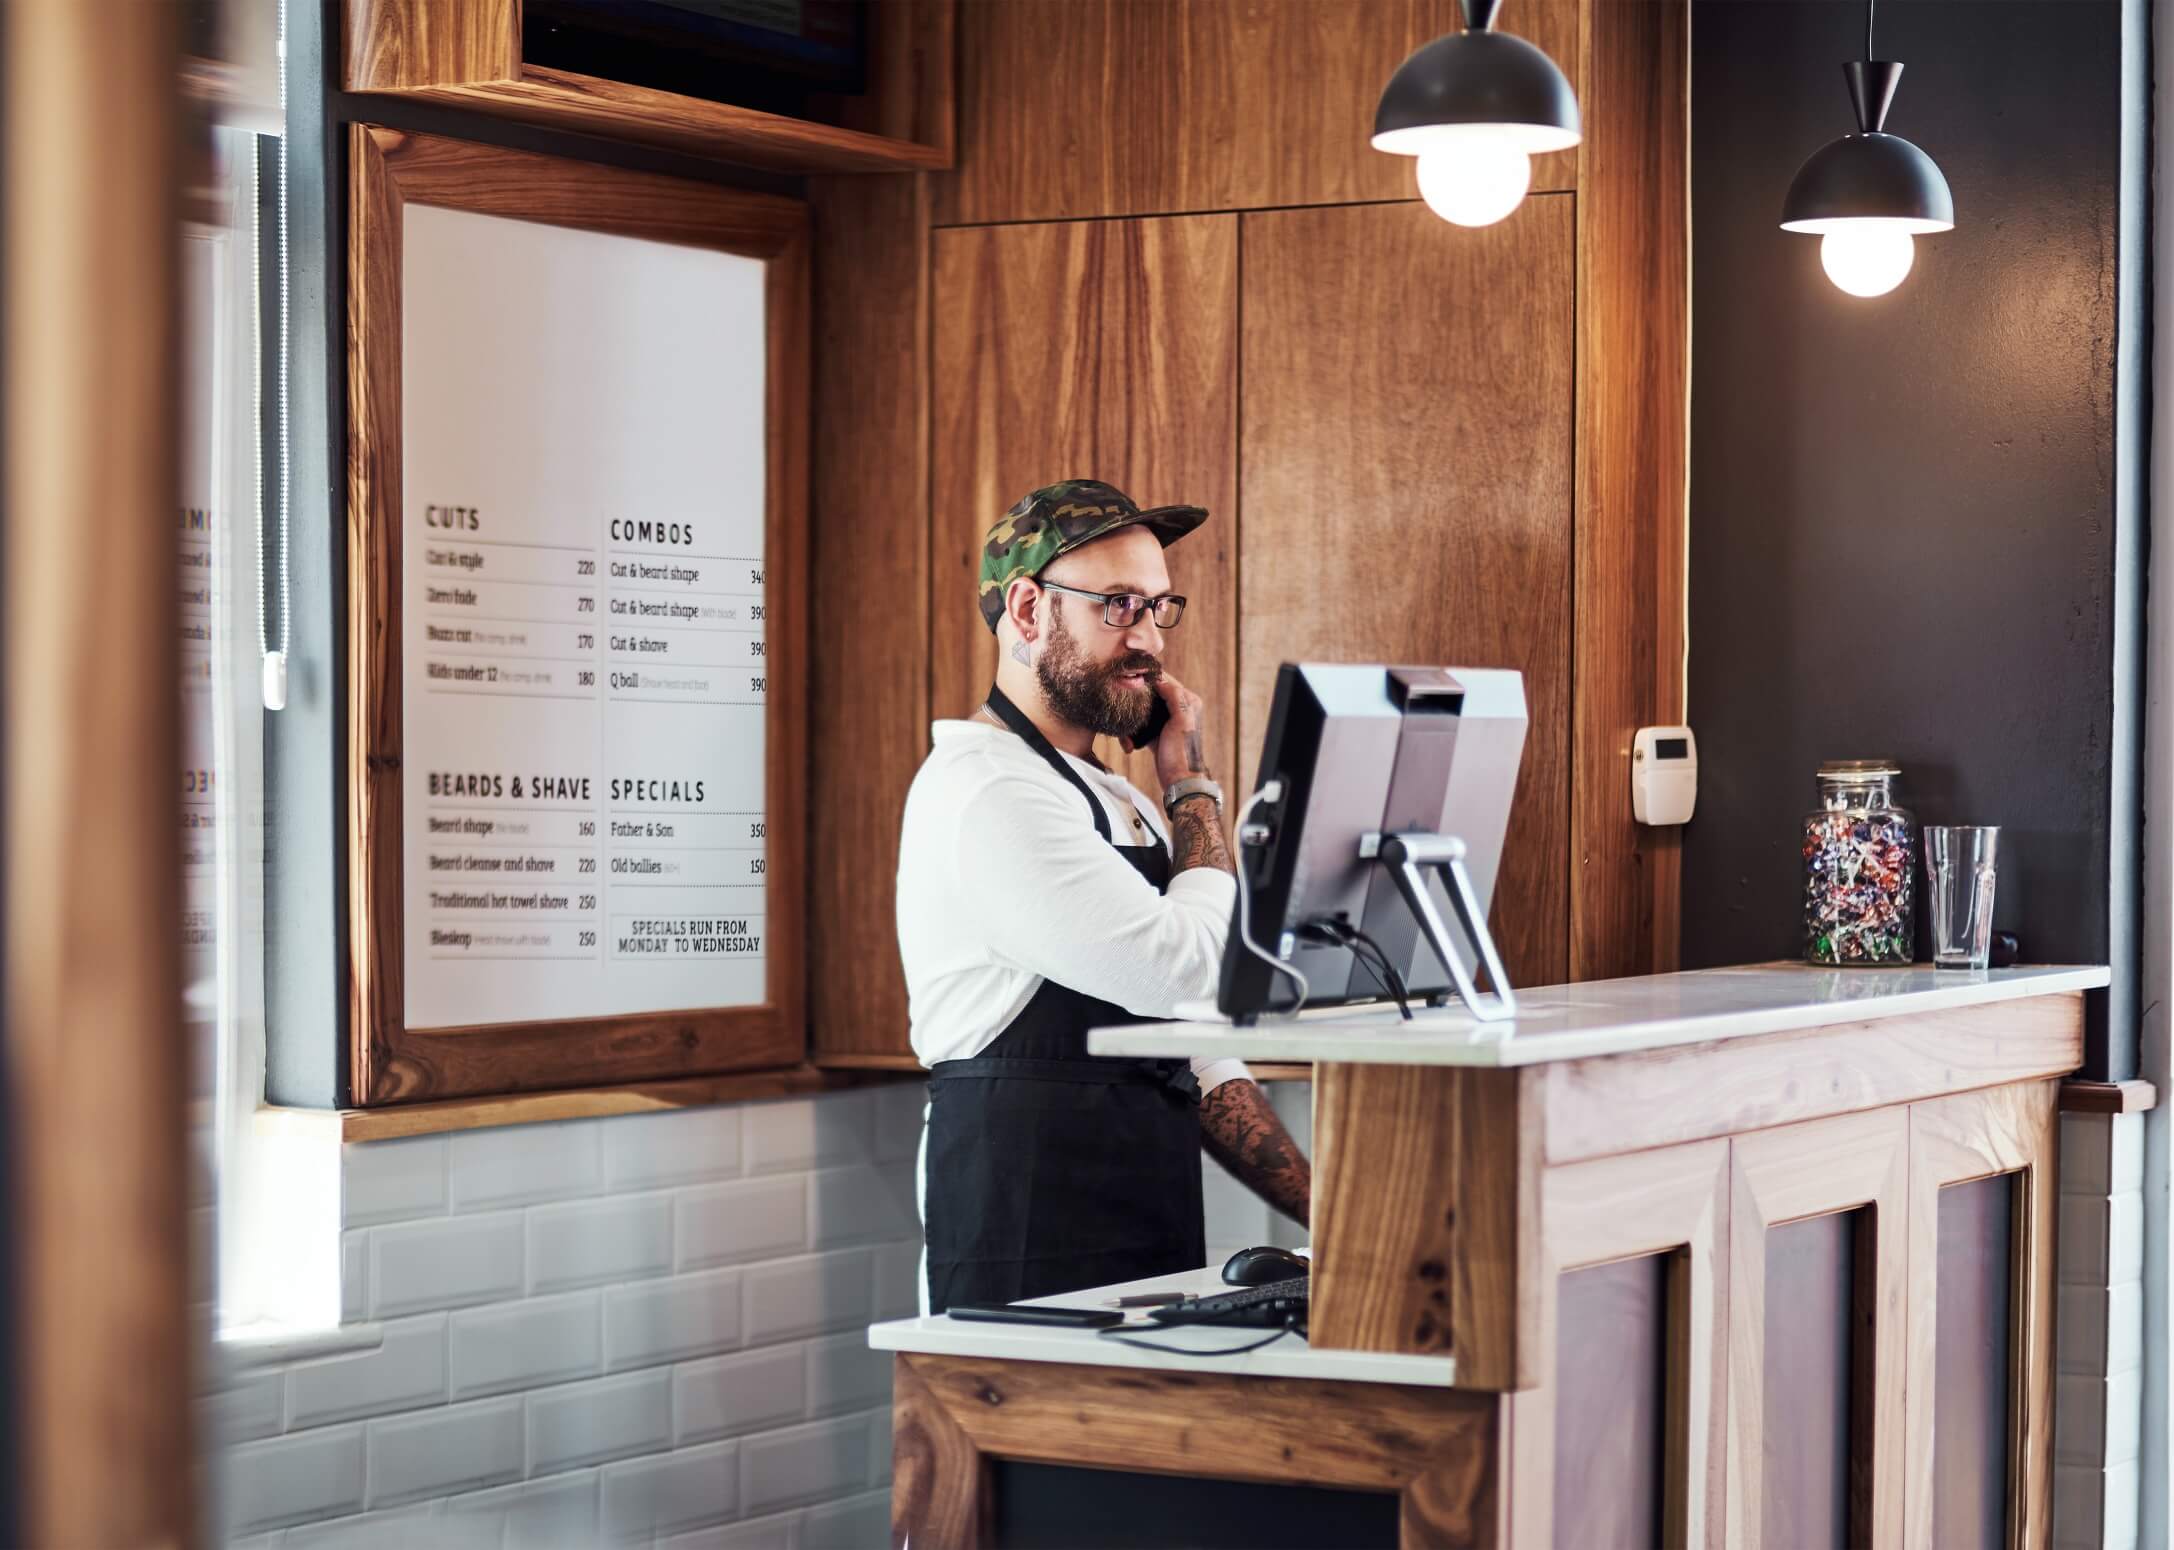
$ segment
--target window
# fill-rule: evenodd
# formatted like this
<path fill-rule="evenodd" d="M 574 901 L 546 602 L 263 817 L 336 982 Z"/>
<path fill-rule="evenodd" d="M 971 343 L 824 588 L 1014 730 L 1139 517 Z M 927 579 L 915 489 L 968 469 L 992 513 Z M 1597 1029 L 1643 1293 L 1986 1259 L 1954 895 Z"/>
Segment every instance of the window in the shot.
<path fill-rule="evenodd" d="M 199 1246 L 215 1267 L 215 1326 L 223 1339 L 328 1328 L 340 1319 L 337 1115 L 286 1117 L 264 1112 L 265 948 L 265 647 L 282 645 L 285 602 L 280 584 L 280 268 L 277 241 L 279 139 L 262 132 L 259 112 L 250 127 L 220 125 L 209 132 L 208 155 L 191 185 L 182 249 L 183 417 L 177 543 L 182 770 L 179 775 L 184 1005 L 199 1158 L 215 1208 Z"/>

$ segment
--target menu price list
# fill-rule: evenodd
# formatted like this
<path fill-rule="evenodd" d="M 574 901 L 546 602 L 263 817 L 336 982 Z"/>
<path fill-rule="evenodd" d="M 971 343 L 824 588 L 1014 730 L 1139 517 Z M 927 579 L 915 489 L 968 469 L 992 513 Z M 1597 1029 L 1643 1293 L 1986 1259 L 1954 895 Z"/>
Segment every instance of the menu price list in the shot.
<path fill-rule="evenodd" d="M 765 835 L 769 672 L 767 266 L 750 256 L 410 202 L 401 220 L 401 627 L 404 1021 L 417 1029 L 548 1022 L 763 1004 L 768 1000 Z"/>
<path fill-rule="evenodd" d="M 762 703 L 768 690 L 763 563 L 749 557 L 661 551 L 620 542 L 597 548 L 432 536 L 424 544 L 421 596 L 426 680 L 434 692 L 753 705 Z M 680 525 L 612 522 L 620 532 L 678 531 Z"/>
<path fill-rule="evenodd" d="M 765 575 L 760 559 L 690 550 L 691 528 L 675 523 L 600 522 L 597 547 L 485 537 L 475 508 L 426 506 L 411 563 L 410 726 L 422 707 L 420 831 L 410 839 L 408 903 L 422 930 L 409 949 L 441 967 L 422 1004 L 456 1021 L 585 1015 L 761 1001 L 765 992 L 767 838 L 762 803 L 767 661 Z M 513 973 L 490 974 L 493 963 L 527 965 Z"/>
<path fill-rule="evenodd" d="M 656 812 L 608 807 L 602 820 L 588 807 L 516 804 L 587 798 L 590 782 L 491 774 L 432 773 L 424 859 L 430 947 L 433 956 L 592 959 L 651 959 L 725 955 L 761 957 L 766 869 L 765 826 L 760 814 L 687 810 Z M 680 782 L 614 781 L 612 795 L 626 799 L 650 787 L 691 795 Z"/>

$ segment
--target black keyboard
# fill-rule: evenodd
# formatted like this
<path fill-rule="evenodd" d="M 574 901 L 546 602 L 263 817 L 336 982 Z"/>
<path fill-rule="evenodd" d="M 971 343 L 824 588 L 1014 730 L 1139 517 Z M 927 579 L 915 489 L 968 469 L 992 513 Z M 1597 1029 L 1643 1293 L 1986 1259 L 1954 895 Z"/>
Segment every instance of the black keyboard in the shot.
<path fill-rule="evenodd" d="M 1165 1324 L 1210 1324 L 1229 1327 L 1279 1328 L 1292 1321 L 1302 1333 L 1306 1328 L 1309 1308 L 1310 1279 L 1303 1276 L 1264 1285 L 1196 1298 L 1150 1310 L 1149 1318 Z"/>

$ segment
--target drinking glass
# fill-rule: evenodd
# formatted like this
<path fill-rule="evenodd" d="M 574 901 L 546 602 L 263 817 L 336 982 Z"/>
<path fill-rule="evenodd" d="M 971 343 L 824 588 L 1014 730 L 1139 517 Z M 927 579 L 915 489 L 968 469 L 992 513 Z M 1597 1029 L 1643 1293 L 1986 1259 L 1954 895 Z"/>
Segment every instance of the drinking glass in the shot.
<path fill-rule="evenodd" d="M 1999 828 L 1990 826 L 1925 826 L 1922 834 L 1936 968 L 1983 969 L 1988 963 L 1994 903 Z"/>

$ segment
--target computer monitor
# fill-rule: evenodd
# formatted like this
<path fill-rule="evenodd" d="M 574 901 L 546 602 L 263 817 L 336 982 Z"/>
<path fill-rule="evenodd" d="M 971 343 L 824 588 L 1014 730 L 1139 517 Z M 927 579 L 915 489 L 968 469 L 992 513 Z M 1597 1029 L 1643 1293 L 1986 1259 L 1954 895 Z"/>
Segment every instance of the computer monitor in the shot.
<path fill-rule="evenodd" d="M 1379 969 L 1351 945 L 1350 927 L 1377 943 L 1412 999 L 1438 1001 L 1460 993 L 1457 977 L 1428 942 L 1410 890 L 1420 886 L 1474 981 L 1485 964 L 1499 998 L 1510 994 L 1484 930 L 1529 719 L 1520 674 L 1515 670 L 1286 663 L 1279 670 L 1255 790 L 1281 789 L 1242 815 L 1237 849 L 1240 895 L 1222 965 L 1217 1008 L 1238 1023 L 1292 1008 L 1298 987 L 1260 954 L 1275 958 L 1304 977 L 1308 1007 L 1380 1000 L 1391 993 Z M 1423 864 L 1455 854 L 1456 845 L 1428 846 L 1417 838 L 1390 851 L 1422 863 L 1404 877 L 1379 854 L 1384 837 L 1430 835 L 1460 842 L 1470 897 L 1461 911 L 1452 874 Z M 1499 999 L 1478 1013 L 1490 1017 L 1505 1009 Z M 1247 951 L 1241 920 L 1261 952 Z M 1467 917 L 1482 924 L 1477 935 L 1461 923 Z"/>

